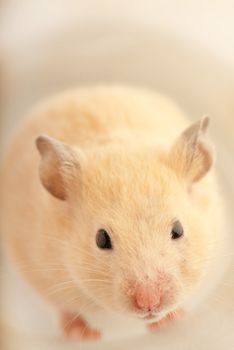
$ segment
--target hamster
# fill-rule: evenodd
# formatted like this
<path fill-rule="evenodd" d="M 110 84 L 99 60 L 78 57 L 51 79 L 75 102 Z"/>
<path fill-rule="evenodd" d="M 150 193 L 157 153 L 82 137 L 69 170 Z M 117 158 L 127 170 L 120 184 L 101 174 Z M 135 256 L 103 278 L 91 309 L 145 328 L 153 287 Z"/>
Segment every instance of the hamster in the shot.
<path fill-rule="evenodd" d="M 224 256 L 228 246 L 222 197 L 213 168 L 214 150 L 206 134 L 210 118 L 206 117 L 192 124 L 170 99 L 149 90 L 119 86 L 93 86 L 66 92 L 43 103 L 32 110 L 18 128 L 6 152 L 1 169 L 1 230 L 5 247 L 21 274 L 42 297 L 56 307 L 62 331 L 67 335 L 75 335 L 81 339 L 99 339 L 103 330 L 94 329 L 86 320 L 86 313 L 98 311 L 104 312 L 111 311 L 141 319 L 150 329 L 154 329 L 190 312 L 208 297 L 220 280 L 225 267 Z"/>

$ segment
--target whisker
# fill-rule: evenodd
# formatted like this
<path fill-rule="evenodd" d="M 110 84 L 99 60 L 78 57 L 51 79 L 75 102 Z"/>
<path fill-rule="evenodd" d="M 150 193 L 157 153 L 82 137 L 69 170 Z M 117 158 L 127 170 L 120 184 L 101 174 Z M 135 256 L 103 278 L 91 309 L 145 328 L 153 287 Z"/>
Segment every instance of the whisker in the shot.
<path fill-rule="evenodd" d="M 45 290 L 47 296 L 50 296 L 61 290 L 63 290 L 62 287 L 65 287 L 65 289 L 68 285 L 70 288 L 73 283 L 74 285 L 74 280 L 68 280 L 66 281 L 60 282 L 54 285 L 53 285 Z"/>
<path fill-rule="evenodd" d="M 111 281 L 108 280 L 98 279 L 93 278 L 95 279 L 79 279 L 78 277 L 78 281 L 85 282 L 100 282 L 110 285 L 112 284 Z"/>

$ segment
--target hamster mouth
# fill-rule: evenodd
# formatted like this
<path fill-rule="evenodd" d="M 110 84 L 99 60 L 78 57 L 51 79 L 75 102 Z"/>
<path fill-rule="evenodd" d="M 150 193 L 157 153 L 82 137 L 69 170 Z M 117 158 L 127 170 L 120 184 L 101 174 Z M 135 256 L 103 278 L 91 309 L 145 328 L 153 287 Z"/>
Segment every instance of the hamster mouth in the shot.
<path fill-rule="evenodd" d="M 147 312 L 149 313 L 139 314 L 138 313 L 138 317 L 143 320 L 151 320 L 157 318 L 158 318 L 159 315 L 151 312 Z"/>
<path fill-rule="evenodd" d="M 157 311 L 150 311 L 140 312 L 142 313 L 137 312 L 137 317 L 143 320 L 144 321 L 157 321 L 161 319 L 163 317 L 169 312 L 170 312 L 170 309 L 161 309 Z"/>
<path fill-rule="evenodd" d="M 155 319 L 155 315 L 151 313 L 148 314 L 142 317 L 144 320 L 150 320 Z"/>

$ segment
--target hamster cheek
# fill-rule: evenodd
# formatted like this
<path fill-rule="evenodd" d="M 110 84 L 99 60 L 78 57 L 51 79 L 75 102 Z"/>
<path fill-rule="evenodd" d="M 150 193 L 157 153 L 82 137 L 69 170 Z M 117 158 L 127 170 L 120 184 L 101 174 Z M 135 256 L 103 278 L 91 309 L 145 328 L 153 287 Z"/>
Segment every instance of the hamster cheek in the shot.
<path fill-rule="evenodd" d="M 206 268 L 206 253 L 204 241 L 200 241 L 191 242 L 191 244 L 187 248 L 186 254 L 185 254 L 183 259 L 180 265 L 180 272 L 182 279 L 184 288 L 189 291 L 194 288 L 200 283 L 202 279 L 205 274 Z"/>

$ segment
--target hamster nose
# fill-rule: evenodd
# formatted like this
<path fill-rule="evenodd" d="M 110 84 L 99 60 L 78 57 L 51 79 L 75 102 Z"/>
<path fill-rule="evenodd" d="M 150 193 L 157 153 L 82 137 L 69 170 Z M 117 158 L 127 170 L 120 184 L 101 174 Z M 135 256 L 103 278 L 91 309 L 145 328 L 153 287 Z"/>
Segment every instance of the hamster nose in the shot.
<path fill-rule="evenodd" d="M 160 290 L 152 285 L 138 285 L 136 288 L 134 297 L 135 305 L 139 310 L 146 311 L 154 311 L 160 307 L 162 300 L 162 296 Z"/>

